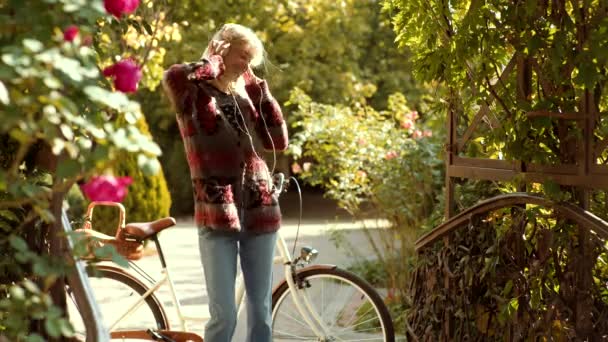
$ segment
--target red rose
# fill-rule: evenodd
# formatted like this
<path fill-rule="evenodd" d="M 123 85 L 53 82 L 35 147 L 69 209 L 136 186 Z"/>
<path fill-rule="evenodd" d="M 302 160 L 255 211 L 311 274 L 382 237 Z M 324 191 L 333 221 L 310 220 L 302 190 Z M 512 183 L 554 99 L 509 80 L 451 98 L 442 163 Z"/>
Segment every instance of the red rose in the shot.
<path fill-rule="evenodd" d="M 102 175 L 103 176 L 94 176 L 85 184 L 81 185 L 81 188 L 85 196 L 92 201 L 102 201 L 121 202 L 127 194 L 127 186 L 132 183 L 132 178 L 127 176 L 123 177 L 118 177 Z"/>
<path fill-rule="evenodd" d="M 78 27 L 74 25 L 70 25 L 65 29 L 63 34 L 64 36 L 64 40 L 70 42 L 71 42 L 75 39 L 79 32 L 79 28 Z"/>
<path fill-rule="evenodd" d="M 139 0 L 104 0 L 104 6 L 107 12 L 113 15 L 117 18 L 121 18 L 123 14 L 129 14 L 135 11 L 139 5 Z"/>
<path fill-rule="evenodd" d="M 142 76 L 141 70 L 133 60 L 129 59 L 125 59 L 118 62 L 111 66 L 104 69 L 103 72 L 104 76 L 109 77 L 114 77 L 114 85 L 117 90 L 127 93 L 137 91 L 138 83 Z"/>

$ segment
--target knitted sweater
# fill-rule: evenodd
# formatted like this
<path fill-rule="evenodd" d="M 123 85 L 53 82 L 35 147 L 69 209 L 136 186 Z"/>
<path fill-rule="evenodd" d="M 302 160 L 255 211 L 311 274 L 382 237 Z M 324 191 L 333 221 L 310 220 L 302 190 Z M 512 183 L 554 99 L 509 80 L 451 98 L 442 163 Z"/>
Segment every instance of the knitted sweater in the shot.
<path fill-rule="evenodd" d="M 193 72 L 200 81 L 187 79 L 192 70 L 188 64 L 172 65 L 164 74 L 163 85 L 176 110 L 176 115 L 190 170 L 195 202 L 195 220 L 198 228 L 232 231 L 273 232 L 279 229 L 281 217 L 278 201 L 267 165 L 259 154 L 264 150 L 284 150 L 287 146 L 287 129 L 280 107 L 269 91 L 266 81 L 255 77 L 245 77 L 245 94 L 224 94 L 205 81 L 221 76 L 223 69 L 223 62 L 219 56 L 213 56 Z"/>

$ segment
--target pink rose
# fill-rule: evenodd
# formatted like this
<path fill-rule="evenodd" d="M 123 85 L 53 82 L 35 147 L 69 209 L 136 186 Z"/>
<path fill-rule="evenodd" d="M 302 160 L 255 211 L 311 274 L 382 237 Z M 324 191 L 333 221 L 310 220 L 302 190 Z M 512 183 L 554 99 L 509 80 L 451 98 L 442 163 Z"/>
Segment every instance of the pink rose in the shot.
<path fill-rule="evenodd" d="M 385 158 L 386 160 L 390 160 L 395 158 L 398 157 L 398 153 L 394 151 L 390 151 L 386 153 Z"/>
<path fill-rule="evenodd" d="M 401 124 L 401 127 L 407 130 L 408 130 L 413 127 L 413 122 L 411 120 L 407 119 L 408 120 L 404 120 Z"/>
<path fill-rule="evenodd" d="M 141 70 L 133 60 L 129 59 L 124 59 L 105 69 L 103 71 L 104 76 L 108 77 L 115 76 L 114 85 L 117 90 L 127 93 L 137 91 L 138 83 L 142 76 Z"/>
<path fill-rule="evenodd" d="M 113 15 L 117 18 L 121 18 L 123 14 L 129 14 L 135 11 L 139 5 L 140 0 L 104 0 L 104 6 L 107 12 Z"/>
<path fill-rule="evenodd" d="M 64 39 L 66 41 L 71 42 L 75 39 L 79 32 L 79 28 L 78 27 L 74 25 L 70 25 L 65 29 L 63 33 Z"/>
<path fill-rule="evenodd" d="M 412 111 L 408 114 L 407 115 L 408 119 L 412 121 L 413 122 L 417 121 L 416 120 L 419 116 L 417 111 Z"/>
<path fill-rule="evenodd" d="M 415 139 L 422 137 L 423 134 L 422 131 L 418 130 L 416 130 L 412 133 L 412 137 Z"/>
<path fill-rule="evenodd" d="M 294 162 L 291 166 L 291 170 L 293 174 L 298 174 L 302 172 L 302 168 L 301 167 L 298 163 Z"/>
<path fill-rule="evenodd" d="M 423 135 L 425 137 L 432 137 L 432 131 L 428 130 L 424 130 Z"/>
<path fill-rule="evenodd" d="M 88 35 L 84 37 L 82 41 L 82 45 L 87 46 L 91 46 L 93 42 L 93 40 L 92 36 Z"/>
<path fill-rule="evenodd" d="M 103 176 L 94 176 L 85 184 L 81 185 L 81 189 L 87 198 L 92 201 L 101 201 L 122 202 L 128 191 L 127 189 L 128 185 L 132 183 L 132 178 L 127 176 L 123 177 L 118 177 L 102 175 Z"/>

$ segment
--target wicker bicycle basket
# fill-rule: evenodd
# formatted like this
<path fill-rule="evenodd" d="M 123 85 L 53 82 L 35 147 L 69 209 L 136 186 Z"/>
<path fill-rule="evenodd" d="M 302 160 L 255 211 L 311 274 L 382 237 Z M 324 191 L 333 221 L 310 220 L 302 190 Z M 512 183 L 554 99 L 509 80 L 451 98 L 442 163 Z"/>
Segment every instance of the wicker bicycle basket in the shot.
<path fill-rule="evenodd" d="M 95 255 L 95 250 L 106 245 L 112 245 L 120 255 L 129 260 L 139 260 L 143 255 L 143 242 L 131 239 L 125 236 L 125 207 L 120 203 L 116 202 L 94 201 L 89 204 L 85 218 L 85 222 L 82 228 L 75 231 L 81 233 L 86 240 L 87 249 L 89 253 L 85 258 L 107 260 L 111 260 L 111 254 L 104 253 L 101 255 Z M 119 217 L 115 235 L 113 237 L 100 232 L 93 229 L 92 225 L 93 211 L 96 206 L 104 206 L 117 207 L 119 212 Z"/>

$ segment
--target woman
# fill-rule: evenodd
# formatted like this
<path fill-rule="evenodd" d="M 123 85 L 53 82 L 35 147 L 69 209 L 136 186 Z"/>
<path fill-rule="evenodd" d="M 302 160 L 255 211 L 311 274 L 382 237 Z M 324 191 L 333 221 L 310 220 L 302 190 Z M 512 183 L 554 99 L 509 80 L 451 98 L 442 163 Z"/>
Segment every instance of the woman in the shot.
<path fill-rule="evenodd" d="M 277 231 L 280 227 L 281 215 L 268 166 L 260 155 L 262 150 L 284 150 L 287 146 L 287 130 L 280 107 L 269 91 L 266 81 L 256 77 L 250 69 L 263 63 L 264 51 L 262 43 L 252 30 L 238 24 L 225 24 L 213 37 L 199 62 L 172 66 L 165 73 L 163 81 L 164 88 L 174 106 L 190 169 L 195 201 L 195 220 L 199 230 L 199 243 L 209 299 L 210 321 L 205 325 L 205 342 L 227 342 L 231 340 L 236 324 L 236 308 L 234 298 L 237 256 L 239 256 L 247 295 L 248 341 L 271 341 L 271 299 L 272 265 Z"/>

